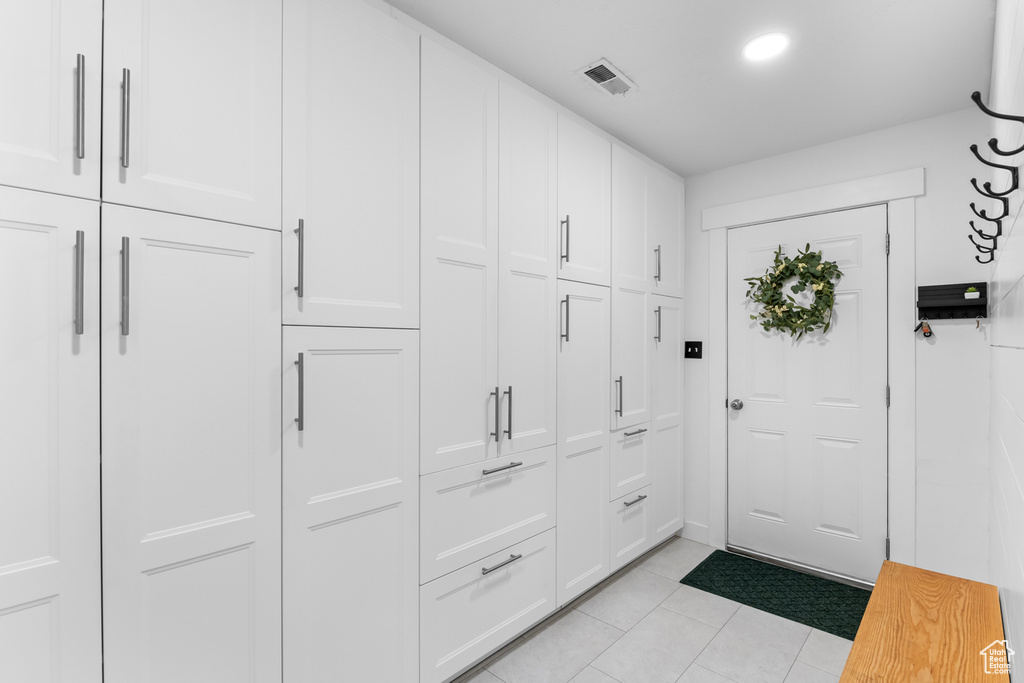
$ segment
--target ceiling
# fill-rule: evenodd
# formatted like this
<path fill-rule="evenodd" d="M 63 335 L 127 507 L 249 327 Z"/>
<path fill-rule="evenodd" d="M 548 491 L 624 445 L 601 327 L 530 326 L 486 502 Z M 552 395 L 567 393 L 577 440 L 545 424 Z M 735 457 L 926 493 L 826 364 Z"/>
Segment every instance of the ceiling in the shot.
<path fill-rule="evenodd" d="M 979 89 L 987 99 L 991 63 L 995 0 L 388 0 L 391 4 L 525 82 L 679 174 L 687 176 L 970 107 L 969 93 Z M 638 86 L 626 95 L 612 96 L 580 77 L 579 69 L 606 58 Z M 769 62 L 749 63 L 739 53 L 749 38 L 778 30 L 793 36 L 789 51 Z"/>

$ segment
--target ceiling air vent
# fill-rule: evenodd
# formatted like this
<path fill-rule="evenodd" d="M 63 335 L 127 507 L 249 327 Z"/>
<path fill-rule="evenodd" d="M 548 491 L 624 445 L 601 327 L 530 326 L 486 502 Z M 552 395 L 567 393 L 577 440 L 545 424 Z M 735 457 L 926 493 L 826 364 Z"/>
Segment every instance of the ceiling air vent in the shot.
<path fill-rule="evenodd" d="M 615 95 L 624 94 L 629 91 L 636 88 L 635 84 L 623 75 L 619 70 L 606 60 L 601 60 L 579 71 L 589 81 L 606 92 Z"/>

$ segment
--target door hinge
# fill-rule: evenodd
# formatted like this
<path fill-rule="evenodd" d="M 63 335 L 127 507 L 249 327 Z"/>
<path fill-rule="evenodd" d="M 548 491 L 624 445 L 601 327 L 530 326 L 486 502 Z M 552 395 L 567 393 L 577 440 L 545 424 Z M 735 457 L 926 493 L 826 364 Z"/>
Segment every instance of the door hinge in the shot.
<path fill-rule="evenodd" d="M 886 251 L 885 250 L 886 255 L 889 255 L 890 251 L 890 236 L 888 232 L 886 235 L 885 245 Z"/>
<path fill-rule="evenodd" d="M 886 387 L 886 407 L 889 408 L 891 403 L 891 396 L 890 387 L 888 384 Z"/>
<path fill-rule="evenodd" d="M 890 559 L 890 538 L 887 536 L 885 540 L 885 558 L 886 560 Z"/>

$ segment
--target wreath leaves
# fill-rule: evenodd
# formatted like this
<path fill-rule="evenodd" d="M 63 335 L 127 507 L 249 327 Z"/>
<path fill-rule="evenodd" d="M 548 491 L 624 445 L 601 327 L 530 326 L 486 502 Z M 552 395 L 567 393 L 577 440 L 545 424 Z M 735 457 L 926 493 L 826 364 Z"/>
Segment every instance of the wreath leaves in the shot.
<path fill-rule="evenodd" d="M 744 279 L 750 283 L 745 296 L 762 305 L 762 310 L 756 315 L 750 315 L 751 320 L 758 321 L 765 331 L 776 329 L 787 331 L 798 339 L 808 332 L 821 328 L 824 333 L 830 328 L 835 299 L 835 284 L 843 275 L 835 262 L 825 261 L 820 251 L 811 252 L 809 242 L 794 260 L 783 256 L 781 244 L 774 255 L 774 261 L 763 276 Z M 785 282 L 794 276 L 798 279 L 789 289 L 794 295 L 810 289 L 814 292 L 814 300 L 809 307 L 800 306 L 792 295 L 783 291 Z"/>

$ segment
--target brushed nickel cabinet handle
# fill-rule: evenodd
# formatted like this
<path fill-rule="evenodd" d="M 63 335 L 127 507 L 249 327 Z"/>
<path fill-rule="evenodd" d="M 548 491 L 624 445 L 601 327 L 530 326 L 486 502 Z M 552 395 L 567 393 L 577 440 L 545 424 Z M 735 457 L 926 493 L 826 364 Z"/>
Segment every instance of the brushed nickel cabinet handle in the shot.
<path fill-rule="evenodd" d="M 125 236 L 121 237 L 120 266 L 121 292 L 120 309 L 121 317 L 120 324 L 121 336 L 129 336 L 130 296 L 129 290 L 130 280 L 129 245 L 129 238 Z"/>
<path fill-rule="evenodd" d="M 294 288 L 299 298 L 303 298 L 304 282 L 304 219 L 299 219 L 298 223 L 298 227 L 294 232 L 298 238 L 298 253 L 297 264 L 298 268 L 297 277 L 298 284 Z"/>
<path fill-rule="evenodd" d="M 644 433 L 648 431 L 645 427 L 631 432 L 626 432 L 622 435 L 625 437 L 629 437 L 638 435 Z"/>
<path fill-rule="evenodd" d="M 564 220 L 560 220 L 560 225 L 565 227 L 564 252 L 560 254 L 560 260 L 569 261 L 570 220 L 570 216 L 567 214 Z"/>
<path fill-rule="evenodd" d="M 486 469 L 482 471 L 482 475 L 487 475 L 511 469 L 517 467 L 522 466 L 524 462 L 513 462 L 509 464 L 504 466 L 491 469 Z"/>
<path fill-rule="evenodd" d="M 298 396 L 297 407 L 297 416 L 294 421 L 297 423 L 297 428 L 300 432 L 304 430 L 304 354 L 299 352 L 297 360 L 294 363 L 297 367 Z"/>
<path fill-rule="evenodd" d="M 489 434 L 493 436 L 496 442 L 500 440 L 500 436 L 501 432 L 500 427 L 500 397 L 501 395 L 499 387 L 495 387 L 494 391 L 488 395 L 494 397 L 494 424 L 495 426 L 494 431 Z"/>
<path fill-rule="evenodd" d="M 85 233 L 81 230 L 76 230 L 75 258 L 75 276 L 74 280 L 75 284 L 74 299 L 74 334 L 81 335 L 84 333 L 84 259 Z"/>
<path fill-rule="evenodd" d="M 619 376 L 615 382 L 618 386 L 618 406 L 615 410 L 619 417 L 623 417 L 623 377 Z"/>
<path fill-rule="evenodd" d="M 121 131 L 120 163 L 123 168 L 129 168 L 130 128 L 130 70 L 127 68 L 122 68 L 121 97 Z"/>
<path fill-rule="evenodd" d="M 662 306 L 658 306 L 655 311 L 657 318 L 657 331 L 654 339 L 657 343 L 662 341 Z"/>
<path fill-rule="evenodd" d="M 654 250 L 656 255 L 656 272 L 653 278 L 660 283 L 661 277 L 661 245 L 657 245 L 659 246 Z"/>
<path fill-rule="evenodd" d="M 567 295 L 564 300 L 560 303 L 564 304 L 565 310 L 565 321 L 563 330 L 560 334 L 560 338 L 565 340 L 567 343 L 569 340 L 569 317 L 570 299 Z"/>
<path fill-rule="evenodd" d="M 488 574 L 514 562 L 522 558 L 522 554 L 512 554 L 508 559 L 492 567 L 488 568 L 482 568 L 481 570 L 483 575 Z"/>
<path fill-rule="evenodd" d="M 635 500 L 628 502 L 624 502 L 624 506 L 628 508 L 642 501 L 647 498 L 647 495 L 639 495 Z"/>
<path fill-rule="evenodd" d="M 85 75 L 85 56 L 81 53 L 77 54 L 75 89 L 75 154 L 78 159 L 85 159 L 85 90 L 86 86 Z"/>
<path fill-rule="evenodd" d="M 502 432 L 511 440 L 513 437 L 512 431 L 513 407 L 512 385 L 509 385 L 508 390 L 503 394 L 508 397 L 507 406 L 507 428 Z"/>

